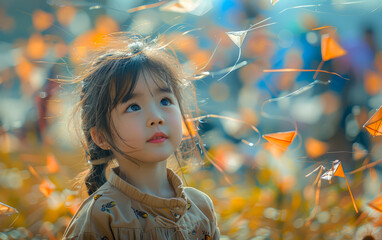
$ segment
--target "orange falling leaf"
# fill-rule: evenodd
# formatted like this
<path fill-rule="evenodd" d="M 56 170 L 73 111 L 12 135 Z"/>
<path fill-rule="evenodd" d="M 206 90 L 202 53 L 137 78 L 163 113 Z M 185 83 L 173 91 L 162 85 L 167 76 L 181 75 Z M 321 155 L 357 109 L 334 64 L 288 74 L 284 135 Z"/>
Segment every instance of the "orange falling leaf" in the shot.
<path fill-rule="evenodd" d="M 356 212 L 358 213 L 358 210 L 356 206 L 355 201 L 352 194 L 351 190 L 346 177 L 344 173 L 341 161 L 337 160 L 336 159 L 333 163 L 332 168 L 330 169 L 321 176 L 322 179 L 327 180 L 330 182 L 333 176 L 336 176 L 345 178 L 346 183 L 352 200 L 352 202 Z"/>
<path fill-rule="evenodd" d="M 47 169 L 49 173 L 55 173 L 59 171 L 59 166 L 54 155 L 53 154 L 49 154 L 47 157 Z"/>
<path fill-rule="evenodd" d="M 376 136 L 381 136 L 382 134 L 382 105 L 373 116 L 365 123 L 363 127 L 367 129 L 371 135 Z"/>
<path fill-rule="evenodd" d="M 321 47 L 322 59 L 324 61 L 328 61 L 328 60 L 342 56 L 346 54 L 346 52 L 334 39 L 330 37 L 326 34 L 322 35 L 321 43 Z"/>
<path fill-rule="evenodd" d="M 32 18 L 33 24 L 36 30 L 41 31 L 45 30 L 52 26 L 54 22 L 54 18 L 52 14 L 46 12 L 41 10 L 36 10 L 33 15 Z"/>
<path fill-rule="evenodd" d="M 374 209 L 382 213 L 382 195 L 380 195 L 380 196 L 369 202 L 368 205 L 369 206 Z"/>
<path fill-rule="evenodd" d="M 327 152 L 328 148 L 328 144 L 326 143 L 313 138 L 307 138 L 305 142 L 305 146 L 307 155 L 312 158 L 316 158 L 321 156 Z"/>
<path fill-rule="evenodd" d="M 52 192 L 54 191 L 55 187 L 55 186 L 50 180 L 44 179 L 40 185 L 39 186 L 39 190 L 47 197 L 49 197 Z"/>
<path fill-rule="evenodd" d="M 240 48 L 241 48 L 243 42 L 247 34 L 247 31 L 236 31 L 234 32 L 226 32 L 226 33 L 228 36 L 235 44 L 236 45 Z"/>
<path fill-rule="evenodd" d="M 269 134 L 263 135 L 263 137 L 271 143 L 285 150 L 286 150 L 289 145 L 290 145 L 297 134 L 297 131 L 289 131 L 285 132 L 280 132 Z"/>

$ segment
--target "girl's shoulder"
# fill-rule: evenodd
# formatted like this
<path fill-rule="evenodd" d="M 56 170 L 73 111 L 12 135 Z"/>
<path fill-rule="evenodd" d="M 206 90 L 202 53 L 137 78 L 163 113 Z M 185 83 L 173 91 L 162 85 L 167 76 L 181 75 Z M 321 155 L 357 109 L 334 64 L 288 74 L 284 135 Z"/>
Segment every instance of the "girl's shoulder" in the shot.
<path fill-rule="evenodd" d="M 191 187 L 184 187 L 184 191 L 186 195 L 191 202 L 191 206 L 194 205 L 198 206 L 196 212 L 195 209 L 190 211 L 194 211 L 194 215 L 195 214 L 200 210 L 199 214 L 203 215 L 207 217 L 210 223 L 211 228 L 210 231 L 211 235 L 210 239 L 219 239 L 219 234 L 220 236 L 218 225 L 217 227 L 217 222 L 216 215 L 214 209 L 213 203 L 210 197 L 205 193 L 195 188 Z"/>
<path fill-rule="evenodd" d="M 184 190 L 186 194 L 190 197 L 195 198 L 199 198 L 204 200 L 211 201 L 210 197 L 205 193 L 193 187 L 184 187 Z"/>
<path fill-rule="evenodd" d="M 123 201 L 124 203 L 125 204 L 129 202 L 129 198 L 128 198 L 124 195 L 117 189 L 112 186 L 109 182 L 106 182 L 105 184 L 101 186 L 98 190 L 91 195 L 81 204 L 80 208 L 87 209 L 87 213 L 92 215 L 97 214 L 101 212 L 110 212 L 107 210 L 116 206 L 118 202 Z"/>
<path fill-rule="evenodd" d="M 64 239 L 76 239 L 75 237 L 83 236 L 93 237 L 102 235 L 103 236 L 110 231 L 110 225 L 116 212 L 119 212 L 119 207 L 123 205 L 119 202 L 123 201 L 124 206 L 128 205 L 131 201 L 127 198 L 111 185 L 107 182 L 95 192 L 82 202 L 76 213 L 72 218 L 64 234 Z M 99 233 L 103 232 L 103 235 Z"/>
<path fill-rule="evenodd" d="M 191 201 L 196 205 L 204 212 L 208 211 L 213 212 L 214 212 L 213 202 L 212 201 L 210 197 L 205 193 L 195 188 L 191 187 L 184 187 L 184 191 L 189 199 Z"/>

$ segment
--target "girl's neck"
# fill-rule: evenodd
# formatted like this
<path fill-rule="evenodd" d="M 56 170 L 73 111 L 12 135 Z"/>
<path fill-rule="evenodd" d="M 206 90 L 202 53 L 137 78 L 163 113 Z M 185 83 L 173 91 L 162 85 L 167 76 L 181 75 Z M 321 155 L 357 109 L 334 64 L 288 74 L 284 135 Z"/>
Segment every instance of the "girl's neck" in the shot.
<path fill-rule="evenodd" d="M 125 160 L 119 161 L 119 173 L 120 177 L 144 193 L 150 194 L 159 197 L 164 198 L 168 198 L 175 197 L 175 192 L 167 177 L 167 161 L 162 161 L 162 162 L 146 164 L 147 163 L 139 163 L 139 165 L 135 164 L 128 160 L 124 159 Z"/>

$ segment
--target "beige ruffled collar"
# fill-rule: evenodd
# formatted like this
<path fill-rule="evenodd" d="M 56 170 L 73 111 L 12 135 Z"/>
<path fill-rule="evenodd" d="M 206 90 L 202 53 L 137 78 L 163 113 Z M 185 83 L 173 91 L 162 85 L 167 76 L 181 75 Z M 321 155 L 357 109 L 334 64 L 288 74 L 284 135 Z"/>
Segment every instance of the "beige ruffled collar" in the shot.
<path fill-rule="evenodd" d="M 115 187 L 132 199 L 150 206 L 156 208 L 182 209 L 186 210 L 188 205 L 190 204 L 185 194 L 182 181 L 178 175 L 171 169 L 167 169 L 167 177 L 170 183 L 173 187 L 176 193 L 176 197 L 170 198 L 162 198 L 145 193 L 142 192 L 138 189 L 121 178 L 118 174 L 120 168 L 114 168 L 110 173 L 109 177 L 108 182 Z"/>

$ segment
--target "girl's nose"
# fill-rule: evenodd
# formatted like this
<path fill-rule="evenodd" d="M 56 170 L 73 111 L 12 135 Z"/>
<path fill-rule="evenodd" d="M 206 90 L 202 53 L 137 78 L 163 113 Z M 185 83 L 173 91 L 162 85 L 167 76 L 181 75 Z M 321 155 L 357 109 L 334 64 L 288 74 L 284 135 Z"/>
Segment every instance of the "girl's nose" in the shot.
<path fill-rule="evenodd" d="M 147 124 L 149 128 L 150 127 L 156 126 L 158 125 L 162 125 L 164 124 L 164 120 L 161 118 L 157 118 L 149 120 Z"/>
<path fill-rule="evenodd" d="M 156 126 L 158 125 L 162 125 L 164 124 L 164 120 L 158 112 L 154 111 L 153 111 L 147 122 L 147 126 L 150 127 Z"/>

